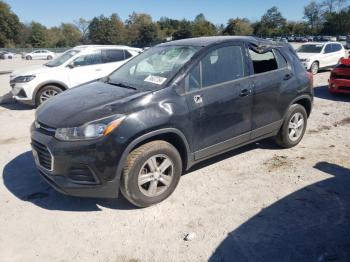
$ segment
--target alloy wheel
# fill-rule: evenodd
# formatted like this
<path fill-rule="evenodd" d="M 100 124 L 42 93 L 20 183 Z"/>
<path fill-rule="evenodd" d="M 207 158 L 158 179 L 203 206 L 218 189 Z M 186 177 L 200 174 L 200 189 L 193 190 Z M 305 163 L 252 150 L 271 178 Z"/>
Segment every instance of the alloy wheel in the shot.
<path fill-rule="evenodd" d="M 51 89 L 46 89 L 48 90 L 43 91 L 40 96 L 40 103 L 42 103 L 55 96 L 58 94 L 59 94 L 59 92 L 55 90 Z"/>
<path fill-rule="evenodd" d="M 144 163 L 139 173 L 138 178 L 138 186 L 141 192 L 145 195 L 149 197 L 155 197 L 160 195 L 166 191 L 172 183 L 174 172 L 174 164 L 171 159 L 167 156 L 162 154 L 158 154 L 151 157 Z"/>
<path fill-rule="evenodd" d="M 288 128 L 288 135 L 290 140 L 293 141 L 297 141 L 301 136 L 303 132 L 304 126 L 304 118 L 302 114 L 298 112 L 291 117 Z"/>

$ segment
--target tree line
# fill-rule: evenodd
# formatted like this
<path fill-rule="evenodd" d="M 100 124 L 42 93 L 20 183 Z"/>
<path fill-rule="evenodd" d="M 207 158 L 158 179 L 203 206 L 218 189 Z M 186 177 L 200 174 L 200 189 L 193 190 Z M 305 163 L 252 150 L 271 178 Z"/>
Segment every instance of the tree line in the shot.
<path fill-rule="evenodd" d="M 150 15 L 132 12 L 126 21 L 122 21 L 117 13 L 110 16 L 101 15 L 89 20 L 81 18 L 71 23 L 63 23 L 59 26 L 49 28 L 35 21 L 24 25 L 6 2 L 0 0 L 0 47 L 71 47 L 81 44 L 123 44 L 141 47 L 149 46 L 163 41 L 203 36 L 226 35 L 254 35 L 264 37 L 295 35 L 350 35 L 350 8 L 347 4 L 348 0 L 334 0 L 312 1 L 304 8 L 304 16 L 302 21 L 287 21 L 276 6 L 271 7 L 262 16 L 260 21 L 252 22 L 245 18 L 233 18 L 228 20 L 226 25 L 222 24 L 216 25 L 206 19 L 203 14 L 197 15 L 194 20 L 180 20 L 163 17 L 154 22 Z"/>

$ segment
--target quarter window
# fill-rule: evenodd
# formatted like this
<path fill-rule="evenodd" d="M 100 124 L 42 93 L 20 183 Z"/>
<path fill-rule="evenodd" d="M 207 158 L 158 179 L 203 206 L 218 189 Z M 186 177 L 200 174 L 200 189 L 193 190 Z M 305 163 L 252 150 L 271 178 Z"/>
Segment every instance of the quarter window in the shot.
<path fill-rule="evenodd" d="M 264 53 L 258 53 L 250 49 L 249 50 L 250 56 L 253 63 L 254 73 L 257 74 L 272 71 L 278 69 L 278 64 L 274 55 L 272 51 L 268 51 Z"/>
<path fill-rule="evenodd" d="M 332 50 L 333 52 L 337 52 L 341 50 L 342 49 L 341 45 L 337 44 L 332 44 Z"/>
<path fill-rule="evenodd" d="M 325 53 L 331 53 L 332 52 L 332 48 L 331 44 L 327 44 L 329 45 L 326 45 L 325 49 Z"/>

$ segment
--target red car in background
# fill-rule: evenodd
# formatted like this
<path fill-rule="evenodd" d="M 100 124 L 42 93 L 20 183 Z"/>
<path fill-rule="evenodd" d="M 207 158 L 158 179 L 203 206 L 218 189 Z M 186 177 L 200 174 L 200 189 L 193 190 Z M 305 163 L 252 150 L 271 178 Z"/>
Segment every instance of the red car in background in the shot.
<path fill-rule="evenodd" d="M 339 64 L 331 71 L 331 73 L 329 81 L 329 89 L 328 89 L 330 93 L 346 93 L 350 94 L 350 59 L 341 59 Z"/>

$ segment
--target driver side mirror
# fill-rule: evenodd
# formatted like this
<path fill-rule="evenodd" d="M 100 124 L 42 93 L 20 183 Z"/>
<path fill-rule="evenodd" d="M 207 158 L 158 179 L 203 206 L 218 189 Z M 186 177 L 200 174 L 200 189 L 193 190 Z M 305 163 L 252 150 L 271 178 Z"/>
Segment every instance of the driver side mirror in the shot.
<path fill-rule="evenodd" d="M 74 62 L 72 62 L 66 66 L 69 68 L 72 69 L 75 67 Z"/>

